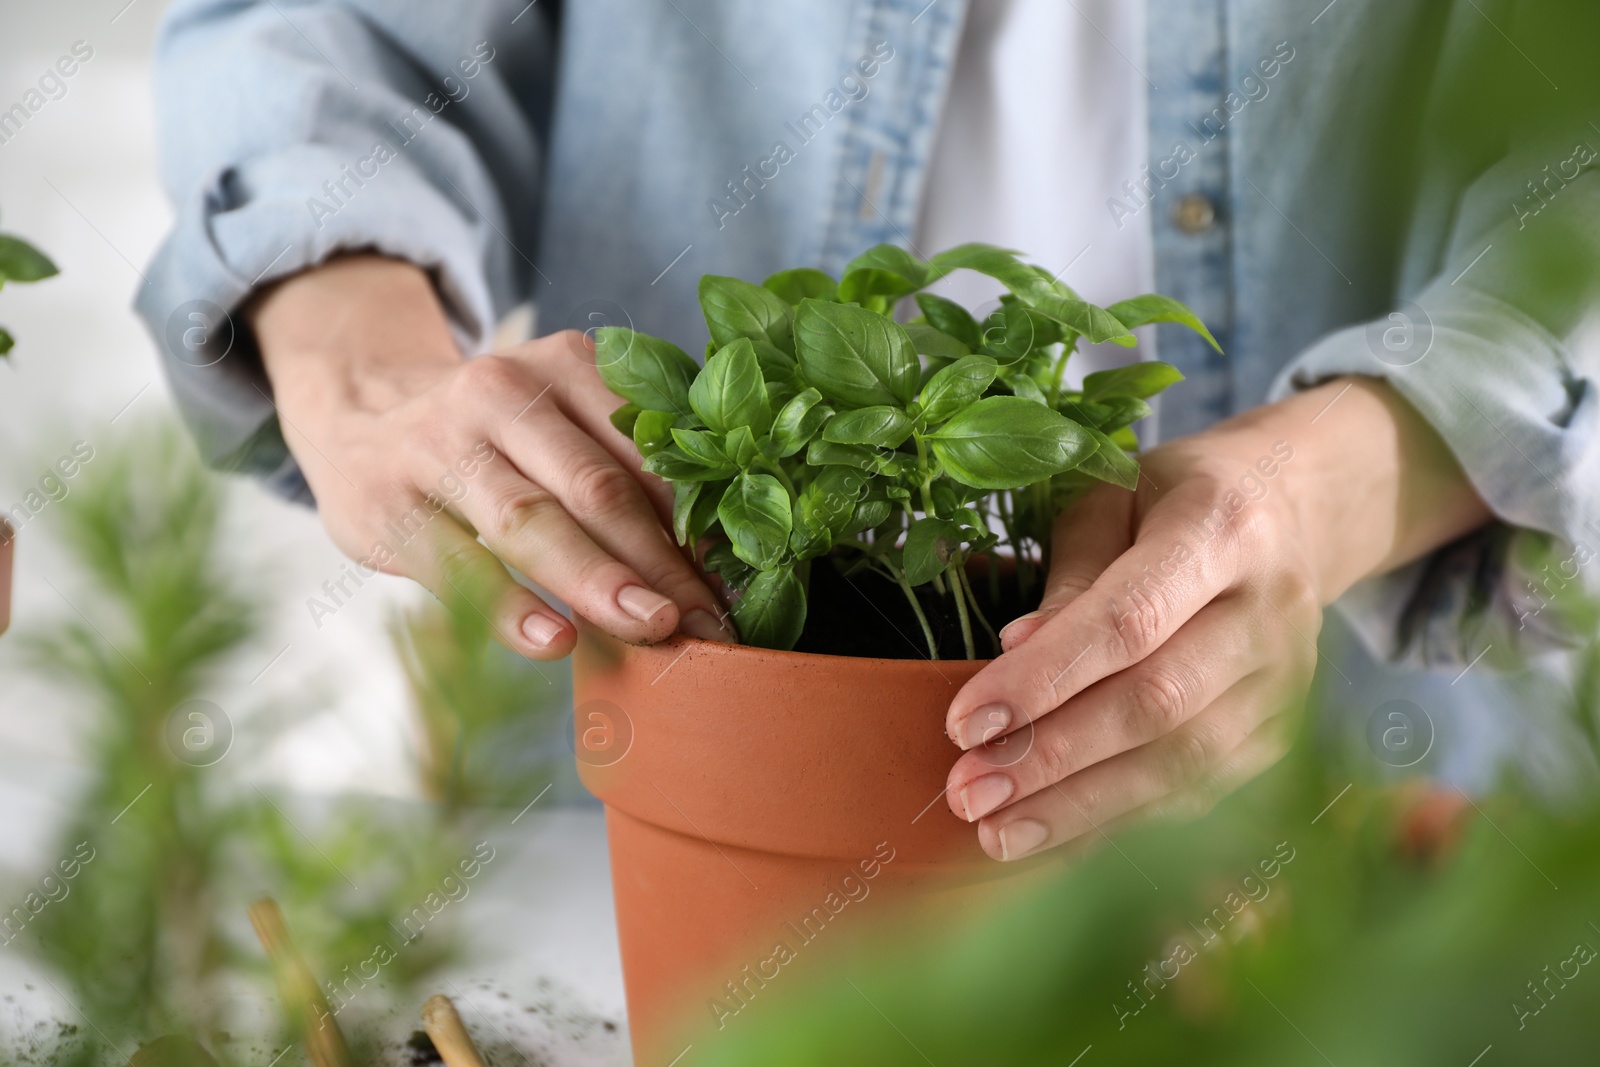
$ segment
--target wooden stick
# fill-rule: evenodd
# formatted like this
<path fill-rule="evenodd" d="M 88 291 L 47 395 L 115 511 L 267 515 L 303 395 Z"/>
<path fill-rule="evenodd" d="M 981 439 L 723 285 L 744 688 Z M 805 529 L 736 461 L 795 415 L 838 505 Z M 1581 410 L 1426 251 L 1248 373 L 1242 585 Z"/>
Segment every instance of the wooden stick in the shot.
<path fill-rule="evenodd" d="M 277 903 L 269 896 L 251 903 L 248 910 L 251 922 L 273 965 L 275 981 L 285 1010 L 299 1015 L 302 1040 L 312 1067 L 355 1067 L 353 1059 L 332 1011 L 314 976 L 292 942 L 285 920 Z"/>
<path fill-rule="evenodd" d="M 487 1067 L 482 1059 L 451 1000 L 443 994 L 434 994 L 424 1004 L 421 1011 L 424 1028 L 446 1067 Z"/>

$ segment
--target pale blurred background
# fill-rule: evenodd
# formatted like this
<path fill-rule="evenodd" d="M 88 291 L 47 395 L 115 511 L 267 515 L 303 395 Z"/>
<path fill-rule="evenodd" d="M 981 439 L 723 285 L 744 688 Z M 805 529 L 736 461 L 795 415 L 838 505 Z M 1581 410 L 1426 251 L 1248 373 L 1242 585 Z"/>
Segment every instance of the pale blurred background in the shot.
<path fill-rule="evenodd" d="M 46 282 L 0 290 L 0 320 L 19 340 L 9 362 L 0 366 L 0 509 L 12 509 L 76 441 L 102 451 L 133 425 L 177 418 L 149 336 L 130 309 L 145 266 L 170 223 L 171 212 L 157 184 L 149 66 L 162 0 L 38 3 L 0 2 L 0 112 L 16 103 L 80 40 L 93 50 L 57 99 L 50 99 L 0 146 L 0 230 L 21 236 L 52 256 L 62 273 Z M 302 795 L 355 794 L 416 799 L 415 745 L 404 680 L 387 628 L 395 613 L 426 595 L 406 581 L 378 576 L 318 628 L 305 604 L 344 564 L 311 511 L 282 502 L 252 483 L 231 479 L 234 557 L 251 562 L 251 578 L 270 593 L 269 623 L 254 664 L 221 681 L 210 698 L 238 725 L 266 708 L 295 717 L 295 725 L 264 751 L 233 750 L 225 768 L 240 780 Z M 462 976 L 491 971 L 514 989 L 553 979 L 575 1005 L 620 1020 L 622 1001 L 601 817 L 596 807 L 550 802 L 574 795 L 569 781 L 542 802 L 550 812 L 518 821 L 518 856 L 472 908 L 465 925 L 494 929 L 491 946 Z M 76 613 L 94 623 L 95 599 L 75 586 L 59 543 L 59 505 L 51 503 L 27 522 L 18 539 L 12 631 L 0 640 L 0 868 L 21 875 L 49 866 L 54 835 L 83 784 L 79 726 L 70 694 L 31 673 L 17 636 L 33 625 Z M 8 951 L 0 948 L 0 992 L 19 994 L 28 973 Z M 617 1037 L 565 1062 L 614 1062 L 625 1043 Z M 564 693 L 566 665 L 542 668 Z"/>

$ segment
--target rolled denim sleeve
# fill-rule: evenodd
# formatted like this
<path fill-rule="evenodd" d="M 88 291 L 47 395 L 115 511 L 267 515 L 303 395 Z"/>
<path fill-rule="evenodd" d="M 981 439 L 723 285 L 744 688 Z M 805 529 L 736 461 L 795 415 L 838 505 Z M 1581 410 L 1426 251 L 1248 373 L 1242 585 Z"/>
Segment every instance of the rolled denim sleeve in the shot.
<path fill-rule="evenodd" d="M 1600 173 L 1585 169 L 1548 202 L 1518 200 L 1514 176 L 1541 173 L 1538 164 L 1575 151 L 1568 140 L 1564 149 L 1548 146 L 1506 161 L 1466 194 L 1442 269 L 1385 318 L 1330 334 L 1301 354 L 1275 382 L 1273 398 L 1346 374 L 1383 379 L 1431 424 L 1456 457 L 1472 486 L 1495 515 L 1497 523 L 1410 566 L 1360 583 L 1337 605 L 1375 655 L 1428 667 L 1468 663 L 1490 649 L 1490 664 L 1593 640 L 1590 604 L 1600 588 L 1594 554 L 1600 546 L 1600 396 L 1600 340 L 1593 317 L 1600 246 Z"/>
<path fill-rule="evenodd" d="M 254 290 L 348 250 L 370 250 L 408 260 L 430 271 L 464 351 L 481 348 L 499 315 L 527 298 L 531 260 L 553 55 L 549 6 L 493 0 L 457 5 L 371 0 L 364 2 L 178 0 L 165 16 L 156 47 L 155 92 L 162 179 L 177 219 L 153 261 L 135 305 L 155 340 L 179 407 L 208 463 L 261 475 L 286 496 L 308 496 L 283 442 L 268 383 L 238 310 Z"/>

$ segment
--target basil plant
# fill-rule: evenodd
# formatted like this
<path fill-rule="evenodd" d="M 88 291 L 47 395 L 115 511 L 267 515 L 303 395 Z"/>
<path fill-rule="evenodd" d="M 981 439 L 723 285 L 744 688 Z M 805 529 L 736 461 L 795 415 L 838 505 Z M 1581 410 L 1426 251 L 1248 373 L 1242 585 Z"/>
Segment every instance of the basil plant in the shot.
<path fill-rule="evenodd" d="M 1061 506 L 1097 479 L 1133 489 L 1138 477 L 1132 424 L 1151 411 L 1145 400 L 1183 377 L 1171 366 L 1150 361 L 1088 375 L 1079 391 L 1063 387 L 1063 368 L 1080 339 L 1133 346 L 1133 327 L 1155 322 L 1181 323 L 1217 345 L 1204 324 L 1181 303 L 1159 295 L 1141 296 L 1104 308 L 1089 304 L 1044 270 L 994 246 L 967 243 L 924 261 L 893 245 L 877 245 L 849 263 L 841 279 L 807 268 L 782 271 L 758 285 L 729 277 L 702 277 L 698 293 L 711 338 L 703 367 L 668 341 L 614 326 L 595 331 L 597 365 L 606 384 L 626 402 L 611 418 L 643 454 L 643 467 L 674 486 L 673 534 L 685 546 L 712 539 L 703 561 L 736 594 L 732 615 L 744 642 L 768 648 L 793 649 L 805 626 L 809 569 L 817 558 L 838 553 L 849 567 L 871 569 L 900 587 L 936 659 L 939 646 L 918 593 L 953 599 L 967 657 L 975 659 L 974 619 L 995 643 L 965 566 L 975 554 L 1012 555 L 1024 597 L 1047 563 L 1050 523 Z M 920 290 L 958 268 L 990 275 L 1010 291 L 981 323 L 957 303 Z M 892 317 L 897 305 L 913 294 L 920 316 L 903 325 Z"/>

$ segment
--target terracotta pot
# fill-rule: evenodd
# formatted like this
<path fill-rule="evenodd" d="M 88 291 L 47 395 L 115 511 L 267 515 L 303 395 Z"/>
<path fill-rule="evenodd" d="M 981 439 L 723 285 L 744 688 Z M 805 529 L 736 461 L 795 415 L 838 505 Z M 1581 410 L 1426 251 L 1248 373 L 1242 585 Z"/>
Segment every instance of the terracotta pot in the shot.
<path fill-rule="evenodd" d="M 0 518 L 0 635 L 6 631 L 10 621 L 13 580 L 15 534 L 9 524 Z"/>
<path fill-rule="evenodd" d="M 635 1063 L 666 1067 L 691 1044 L 702 1047 L 749 1010 L 775 1002 L 843 943 L 911 913 L 944 921 L 990 907 L 1044 869 L 1042 863 L 999 864 L 981 852 L 974 828 L 952 814 L 943 798 L 944 782 L 959 752 L 943 733 L 949 700 L 985 662 L 864 659 L 779 652 L 679 637 L 654 647 L 625 646 L 582 622 L 574 663 L 576 752 L 582 781 L 606 806 L 613 883 Z"/>

